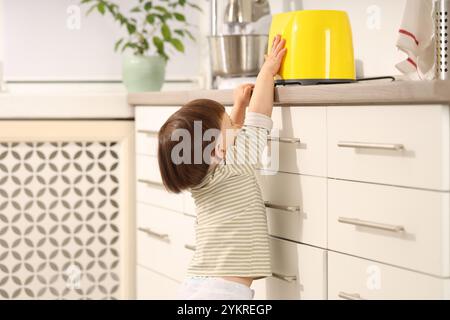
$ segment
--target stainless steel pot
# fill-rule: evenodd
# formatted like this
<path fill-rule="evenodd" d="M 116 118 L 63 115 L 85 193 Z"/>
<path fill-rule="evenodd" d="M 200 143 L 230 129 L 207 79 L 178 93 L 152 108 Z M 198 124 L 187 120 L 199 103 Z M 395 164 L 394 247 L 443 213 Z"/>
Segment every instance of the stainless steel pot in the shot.
<path fill-rule="evenodd" d="M 264 55 L 267 50 L 268 35 L 262 35 L 248 34 L 250 35 L 221 35 L 208 37 L 209 42 L 212 72 L 214 76 L 228 77 L 249 76 L 257 75 L 264 62 Z"/>

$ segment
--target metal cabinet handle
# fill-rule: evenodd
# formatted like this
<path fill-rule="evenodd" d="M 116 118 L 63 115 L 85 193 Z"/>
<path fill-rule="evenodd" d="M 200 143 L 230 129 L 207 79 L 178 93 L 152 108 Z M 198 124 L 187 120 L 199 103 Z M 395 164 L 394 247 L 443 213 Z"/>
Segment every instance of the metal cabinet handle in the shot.
<path fill-rule="evenodd" d="M 168 242 L 170 239 L 168 234 L 164 234 L 158 233 L 148 228 L 145 228 L 139 227 L 138 230 L 145 233 L 150 236 L 157 238 L 161 240 L 166 241 Z"/>
<path fill-rule="evenodd" d="M 150 186 L 159 187 L 164 187 L 164 185 L 162 183 L 158 182 L 145 179 L 139 179 L 137 180 L 139 183 L 143 183 L 146 184 Z"/>
<path fill-rule="evenodd" d="M 337 145 L 342 148 L 364 149 L 371 149 L 386 150 L 399 151 L 404 149 L 404 145 L 400 144 L 395 144 L 373 143 L 356 142 L 348 141 L 339 141 Z"/>
<path fill-rule="evenodd" d="M 185 244 L 184 247 L 189 250 L 195 251 L 196 250 L 196 246 L 195 245 Z"/>
<path fill-rule="evenodd" d="M 148 135 L 158 135 L 158 131 L 154 130 L 147 130 L 141 129 L 136 131 L 139 133 L 142 133 Z"/>
<path fill-rule="evenodd" d="M 272 277 L 277 278 L 277 279 L 291 283 L 296 281 L 297 279 L 297 277 L 295 276 L 289 276 L 277 273 L 272 273 Z"/>
<path fill-rule="evenodd" d="M 282 143 L 299 144 L 301 143 L 301 140 L 298 138 L 293 138 L 277 137 L 269 136 L 268 139 L 270 141 L 277 141 Z"/>
<path fill-rule="evenodd" d="M 366 300 L 362 298 L 360 294 L 356 293 L 350 293 L 342 292 L 342 291 L 338 293 L 338 297 L 343 298 L 341 299 L 352 300 Z"/>
<path fill-rule="evenodd" d="M 189 213 L 183 212 L 183 216 L 184 215 L 188 217 L 196 218 L 197 216 L 195 214 L 191 214 Z"/>
<path fill-rule="evenodd" d="M 346 224 L 350 224 L 353 225 L 366 227 L 387 231 L 399 233 L 400 232 L 404 232 L 405 230 L 406 229 L 402 226 L 398 225 L 392 225 L 362 220 L 353 218 L 339 217 L 338 222 Z"/>
<path fill-rule="evenodd" d="M 281 210 L 292 212 L 300 212 L 300 206 L 290 206 L 280 205 L 274 204 L 268 201 L 265 201 L 264 204 L 266 208 L 269 208 Z"/>

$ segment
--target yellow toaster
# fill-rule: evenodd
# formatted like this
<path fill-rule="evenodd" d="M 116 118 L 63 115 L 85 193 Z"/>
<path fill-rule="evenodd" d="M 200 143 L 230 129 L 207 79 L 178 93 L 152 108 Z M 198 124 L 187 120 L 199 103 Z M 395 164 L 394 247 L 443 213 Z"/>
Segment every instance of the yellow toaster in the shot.
<path fill-rule="evenodd" d="M 351 25 L 347 13 L 343 11 L 331 10 L 302 10 L 273 15 L 269 38 L 269 46 L 268 51 L 270 52 L 274 36 L 280 34 L 286 41 L 287 51 L 278 76 L 275 84 L 300 84 L 304 85 L 334 83 L 344 83 L 356 81 L 355 64 Z"/>

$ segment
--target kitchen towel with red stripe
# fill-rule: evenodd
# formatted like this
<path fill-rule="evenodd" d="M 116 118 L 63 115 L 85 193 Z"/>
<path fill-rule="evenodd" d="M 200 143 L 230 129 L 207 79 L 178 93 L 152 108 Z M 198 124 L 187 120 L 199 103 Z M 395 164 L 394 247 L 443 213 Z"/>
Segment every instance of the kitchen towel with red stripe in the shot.
<path fill-rule="evenodd" d="M 406 78 L 414 80 L 431 80 L 435 78 L 435 40 L 434 42 L 435 33 L 433 13 L 434 0 L 407 0 L 397 43 L 397 47 L 407 55 L 407 59 L 397 64 L 396 68 L 406 76 Z"/>

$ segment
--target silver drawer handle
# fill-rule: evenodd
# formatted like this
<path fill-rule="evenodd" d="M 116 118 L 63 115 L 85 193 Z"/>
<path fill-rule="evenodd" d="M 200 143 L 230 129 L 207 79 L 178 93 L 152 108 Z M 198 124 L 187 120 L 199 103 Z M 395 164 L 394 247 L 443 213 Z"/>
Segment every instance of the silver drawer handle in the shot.
<path fill-rule="evenodd" d="M 188 217 L 196 218 L 197 216 L 195 214 L 191 214 L 189 213 L 183 212 L 183 216 L 184 215 Z"/>
<path fill-rule="evenodd" d="M 139 227 L 138 230 L 145 233 L 150 236 L 157 238 L 161 240 L 166 241 L 168 242 L 170 239 L 168 234 L 164 234 L 158 233 L 148 228 L 145 228 Z"/>
<path fill-rule="evenodd" d="M 158 131 L 152 130 L 146 130 L 140 129 L 142 130 L 137 130 L 138 133 L 142 133 L 148 135 L 158 135 Z"/>
<path fill-rule="evenodd" d="M 268 139 L 270 141 L 277 141 L 282 143 L 299 144 L 301 143 L 301 140 L 297 138 L 293 138 L 275 137 L 269 136 Z"/>
<path fill-rule="evenodd" d="M 405 230 L 406 229 L 402 226 L 398 225 L 392 225 L 374 222 L 366 221 L 358 219 L 342 217 L 339 217 L 338 220 L 341 223 L 372 228 L 387 231 L 400 233 L 398 232 L 404 232 Z"/>
<path fill-rule="evenodd" d="M 195 245 L 185 244 L 184 247 L 189 250 L 195 251 L 196 250 L 196 246 Z"/>
<path fill-rule="evenodd" d="M 290 206 L 280 205 L 274 204 L 268 201 L 265 201 L 264 204 L 266 208 L 269 208 L 281 210 L 292 212 L 300 212 L 300 207 L 298 206 Z"/>
<path fill-rule="evenodd" d="M 374 143 L 354 142 L 346 141 L 342 141 L 337 143 L 338 147 L 344 148 L 365 149 L 371 149 L 386 150 L 399 151 L 404 149 L 404 145 L 400 144 L 392 144 Z"/>
<path fill-rule="evenodd" d="M 343 298 L 341 299 L 352 300 L 366 300 L 362 298 L 360 294 L 356 293 L 350 293 L 342 292 L 342 291 L 338 293 L 338 297 Z"/>
<path fill-rule="evenodd" d="M 139 183 L 143 183 L 146 184 L 150 186 L 159 187 L 164 187 L 164 185 L 162 183 L 158 182 L 145 179 L 139 179 L 137 180 Z"/>
<path fill-rule="evenodd" d="M 296 281 L 297 279 L 297 277 L 295 276 L 289 276 L 277 273 L 272 273 L 272 277 L 276 278 L 277 279 L 291 283 Z"/>

